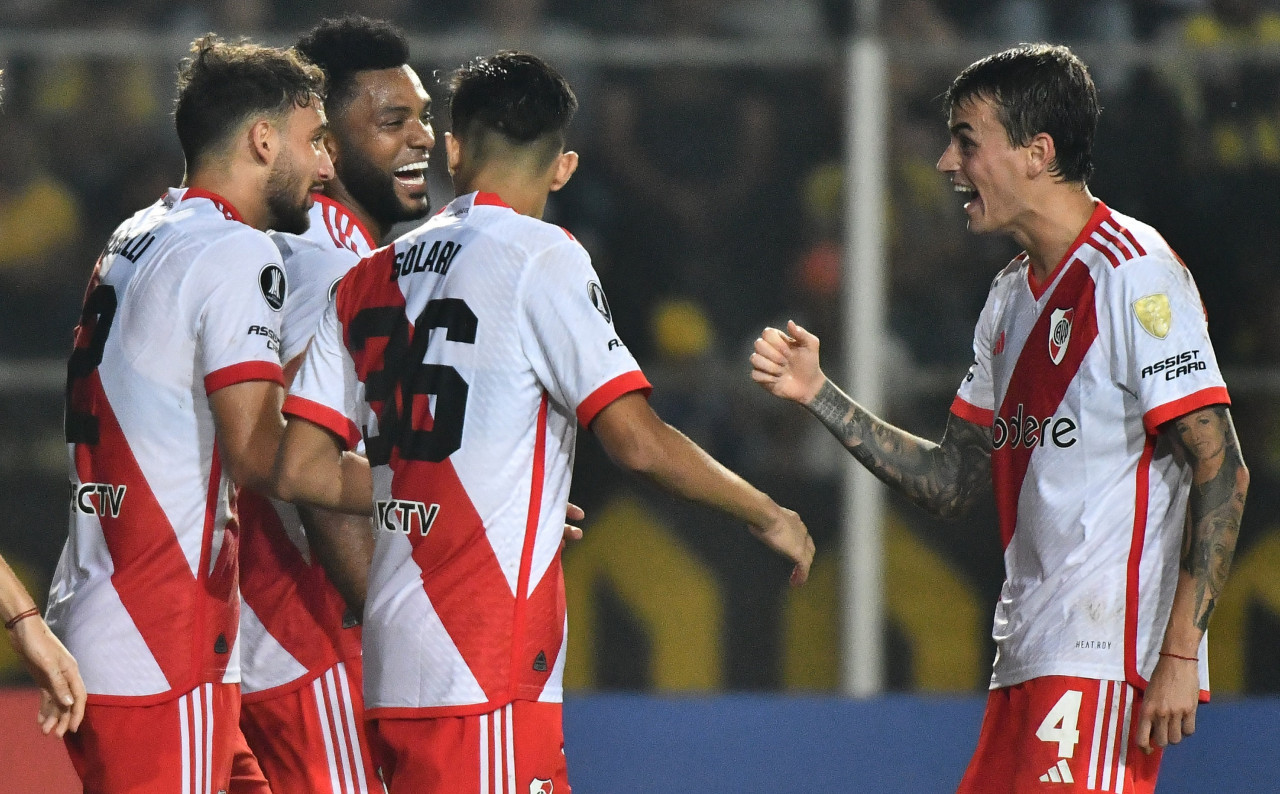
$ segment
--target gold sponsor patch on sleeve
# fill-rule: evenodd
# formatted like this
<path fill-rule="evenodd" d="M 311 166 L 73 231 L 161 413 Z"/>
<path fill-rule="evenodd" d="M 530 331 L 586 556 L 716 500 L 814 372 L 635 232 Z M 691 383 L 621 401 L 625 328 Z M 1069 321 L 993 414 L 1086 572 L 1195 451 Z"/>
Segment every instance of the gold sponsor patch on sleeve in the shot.
<path fill-rule="evenodd" d="M 1135 316 L 1144 330 L 1157 339 L 1164 339 L 1170 331 L 1172 319 L 1168 295 L 1161 293 L 1146 296 L 1134 301 L 1132 305 Z"/>

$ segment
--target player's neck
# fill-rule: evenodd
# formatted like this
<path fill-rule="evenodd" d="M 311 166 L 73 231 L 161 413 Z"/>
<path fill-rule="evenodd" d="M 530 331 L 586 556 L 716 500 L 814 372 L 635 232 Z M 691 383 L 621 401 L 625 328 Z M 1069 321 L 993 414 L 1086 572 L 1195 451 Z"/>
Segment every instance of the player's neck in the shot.
<path fill-rule="evenodd" d="M 548 187 L 543 181 L 531 178 L 519 170 L 510 170 L 491 168 L 486 168 L 474 174 L 463 178 L 461 174 L 455 174 L 455 188 L 459 196 L 478 191 L 495 194 L 519 214 L 541 219 L 547 202 Z"/>
<path fill-rule="evenodd" d="M 1096 201 L 1087 189 L 1059 185 L 1034 204 L 1036 210 L 1019 223 L 1011 235 L 1028 253 L 1033 276 L 1040 282 L 1047 280 L 1062 261 L 1089 221 L 1096 207 Z"/>
<path fill-rule="evenodd" d="M 325 182 L 324 195 L 343 206 L 372 236 L 374 245 L 379 244 L 390 229 L 391 224 L 382 224 L 352 196 L 337 177 Z"/>
<path fill-rule="evenodd" d="M 216 194 L 231 204 L 235 209 L 244 223 L 261 231 L 267 231 L 270 223 L 270 215 L 266 202 L 263 186 L 239 177 L 233 173 L 216 169 L 205 169 L 188 175 L 184 184 L 189 188 L 196 188 Z"/>

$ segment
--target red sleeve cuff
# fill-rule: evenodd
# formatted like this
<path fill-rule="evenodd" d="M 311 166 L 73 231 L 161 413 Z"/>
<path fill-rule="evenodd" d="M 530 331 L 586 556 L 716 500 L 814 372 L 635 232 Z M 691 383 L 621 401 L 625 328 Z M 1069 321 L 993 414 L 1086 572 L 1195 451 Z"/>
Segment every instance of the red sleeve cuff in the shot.
<path fill-rule="evenodd" d="M 259 380 L 271 381 L 277 383 L 283 387 L 285 383 L 282 369 L 278 363 L 268 361 L 254 360 L 240 363 L 221 368 L 205 376 L 204 383 L 206 394 L 211 394 L 218 390 L 238 383 Z"/>
<path fill-rule="evenodd" d="M 601 410 L 620 397 L 634 391 L 642 391 L 647 399 L 653 388 L 641 371 L 634 370 L 615 377 L 599 387 L 580 404 L 576 412 L 579 423 L 584 427 L 588 427 Z"/>
<path fill-rule="evenodd" d="M 355 423 L 340 413 L 328 407 L 295 395 L 287 395 L 282 408 L 282 413 L 304 419 L 328 430 L 344 441 L 346 450 L 354 449 L 361 439 L 361 434 Z"/>
<path fill-rule="evenodd" d="M 953 401 L 950 412 L 960 418 L 982 427 L 992 427 L 994 423 L 994 411 L 977 407 L 957 396 Z"/>
<path fill-rule="evenodd" d="M 1217 386 L 1204 389 L 1152 409 L 1143 416 L 1144 427 L 1149 434 L 1156 434 L 1160 425 L 1164 423 L 1205 407 L 1216 404 L 1231 405 L 1226 387 Z"/>

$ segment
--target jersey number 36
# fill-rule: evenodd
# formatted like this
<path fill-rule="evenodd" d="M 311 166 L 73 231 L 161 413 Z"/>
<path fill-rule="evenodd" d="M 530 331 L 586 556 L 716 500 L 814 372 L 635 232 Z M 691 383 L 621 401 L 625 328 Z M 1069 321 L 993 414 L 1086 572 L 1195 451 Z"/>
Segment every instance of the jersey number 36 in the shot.
<path fill-rule="evenodd" d="M 424 359 L 433 328 L 445 328 L 447 341 L 474 344 L 477 330 L 477 317 L 462 299 L 446 298 L 429 301 L 413 324 L 409 324 L 402 307 L 370 307 L 357 312 L 349 326 L 349 343 L 353 353 L 364 348 L 369 339 L 386 337 L 387 343 L 381 357 L 371 365 L 381 364 L 381 369 L 370 370 L 365 378 L 365 398 L 377 412 L 379 435 L 366 439 L 366 453 L 372 466 L 388 464 L 393 448 L 406 460 L 441 462 L 461 446 L 469 385 L 453 366 L 425 363 Z M 424 418 L 427 414 L 425 399 L 432 394 L 437 398 L 430 429 L 422 429 L 415 424 L 415 398 L 421 396 L 425 402 L 416 405 Z"/>

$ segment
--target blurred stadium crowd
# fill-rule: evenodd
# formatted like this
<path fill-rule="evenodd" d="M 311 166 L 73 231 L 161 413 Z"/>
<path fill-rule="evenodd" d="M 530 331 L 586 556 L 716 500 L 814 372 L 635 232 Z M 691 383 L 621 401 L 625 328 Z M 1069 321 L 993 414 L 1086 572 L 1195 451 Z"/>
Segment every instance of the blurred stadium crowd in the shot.
<path fill-rule="evenodd" d="M 569 138 L 584 166 L 548 213 L 584 241 L 605 283 L 620 331 L 654 382 L 656 410 L 718 457 L 800 511 L 815 534 L 821 556 L 810 588 L 787 594 L 784 565 L 731 530 L 704 532 L 709 517 L 618 481 L 593 440 L 581 444 L 574 498 L 589 511 L 589 537 L 565 556 L 569 586 L 592 600 L 572 628 L 568 684 L 645 688 L 832 688 L 838 681 L 835 559 L 842 449 L 801 413 L 756 392 L 745 359 L 760 328 L 793 317 L 824 338 L 824 361 L 839 361 L 842 261 L 842 192 L 845 72 L 836 60 L 821 66 L 606 65 L 561 63 L 584 105 Z M 931 50 L 982 53 L 1015 41 L 1045 39 L 1081 45 L 1103 92 L 1094 195 L 1164 231 L 1197 278 L 1233 397 L 1240 438 L 1255 478 L 1231 585 L 1214 625 L 1216 689 L 1280 692 L 1280 586 L 1272 575 L 1280 555 L 1280 361 L 1280 0 L 901 0 L 883 3 L 880 31 L 892 46 L 889 205 L 891 373 L 888 418 L 929 438 L 939 435 L 953 391 L 969 364 L 973 325 L 993 275 L 1013 253 L 1005 241 L 967 236 L 959 202 L 932 166 L 948 140 L 938 95 L 966 62 L 929 55 Z M 170 116 L 175 62 L 149 57 L 85 56 L 72 51 L 9 55 L 0 45 L 6 95 L 0 125 L 0 362 L 64 358 L 89 271 L 111 228 L 183 177 Z M 892 501 L 887 544 L 890 684 L 897 688 L 970 689 L 982 686 L 990 670 L 989 610 L 1001 583 L 1000 551 L 992 510 L 946 527 Z M 425 37 L 466 33 L 505 46 L 535 45 L 546 36 L 706 37 L 751 43 L 771 39 L 837 43 L 851 30 L 853 3 L 841 0 L 366 0 L 358 8 Z M 0 391 L 0 550 L 24 569 L 34 592 L 43 589 L 65 535 L 65 451 L 61 437 L 61 391 L 7 382 Z M 351 5 L 335 0 L 0 0 L 0 39 L 56 29 L 249 34 L 277 44 Z M 436 205 L 451 194 L 440 155 L 431 161 Z M 414 52 L 423 78 L 454 66 Z M 1161 54 L 1159 58 L 1119 58 L 1130 50 Z"/>

